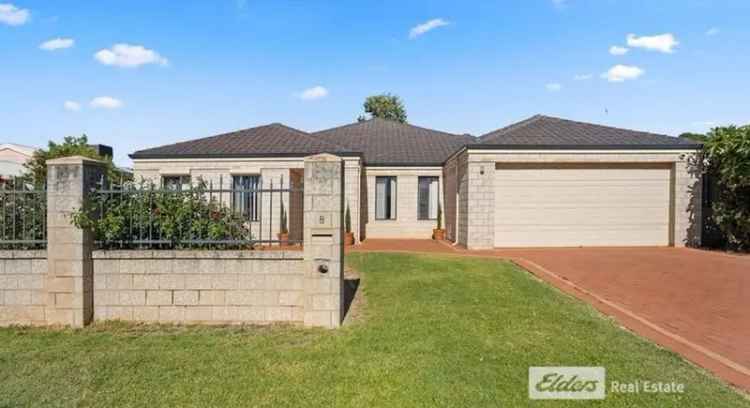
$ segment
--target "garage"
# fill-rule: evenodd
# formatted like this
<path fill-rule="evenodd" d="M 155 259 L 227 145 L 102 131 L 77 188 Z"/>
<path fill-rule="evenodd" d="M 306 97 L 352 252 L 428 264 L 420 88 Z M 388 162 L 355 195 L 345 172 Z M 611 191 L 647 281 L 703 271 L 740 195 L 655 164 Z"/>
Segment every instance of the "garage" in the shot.
<path fill-rule="evenodd" d="M 526 163 L 522 164 L 496 163 L 495 186 L 494 243 L 496 247 L 559 247 L 582 246 L 665 246 L 670 244 L 671 163 L 630 164 L 626 163 Z"/>

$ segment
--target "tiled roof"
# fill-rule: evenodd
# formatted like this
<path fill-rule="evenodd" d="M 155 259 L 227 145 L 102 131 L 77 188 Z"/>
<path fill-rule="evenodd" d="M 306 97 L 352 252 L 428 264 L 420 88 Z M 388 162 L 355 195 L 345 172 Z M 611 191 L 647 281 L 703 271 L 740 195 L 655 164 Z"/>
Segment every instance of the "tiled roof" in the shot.
<path fill-rule="evenodd" d="M 330 143 L 299 130 L 277 123 L 271 124 L 204 138 L 172 144 L 138 151 L 132 154 L 131 158 L 137 159 L 154 158 L 207 157 L 249 157 L 281 155 L 285 156 L 306 155 L 321 153 L 329 153 L 342 154 L 353 153 L 350 149 Z"/>
<path fill-rule="evenodd" d="M 568 120 L 541 115 L 537 115 L 527 119 L 483 135 L 479 139 L 482 145 L 525 147 L 534 148 L 547 147 L 552 148 L 569 147 L 640 148 L 678 147 L 693 148 L 701 145 L 687 140 L 669 136 Z"/>
<path fill-rule="evenodd" d="M 405 166 L 440 166 L 453 154 L 465 146 L 474 148 L 537 149 L 683 149 L 701 148 L 700 144 L 688 140 L 657 134 L 623 129 L 537 115 L 530 118 L 484 135 L 478 138 L 467 134 L 461 135 L 444 132 L 377 118 L 312 133 L 305 132 L 277 123 L 204 138 L 137 151 L 130 156 L 135 159 L 303 156 L 320 153 L 362 156 L 366 165 Z"/>
<path fill-rule="evenodd" d="M 366 164 L 373 165 L 440 166 L 452 154 L 465 145 L 478 142 L 475 137 L 468 135 L 460 135 L 444 132 L 377 118 L 312 133 L 313 137 L 346 147 L 352 150 L 362 152 Z"/>

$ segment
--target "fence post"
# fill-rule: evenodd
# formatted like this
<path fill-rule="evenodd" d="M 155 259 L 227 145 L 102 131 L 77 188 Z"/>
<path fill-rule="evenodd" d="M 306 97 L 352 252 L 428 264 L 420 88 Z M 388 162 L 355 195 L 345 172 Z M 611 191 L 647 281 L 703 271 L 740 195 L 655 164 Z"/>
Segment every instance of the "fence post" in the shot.
<path fill-rule="evenodd" d="M 339 157 L 328 154 L 320 154 L 305 158 L 304 179 L 304 238 L 305 280 L 304 325 L 309 326 L 318 326 L 330 328 L 339 327 L 343 318 L 344 296 L 343 255 L 343 222 L 344 202 L 343 198 L 344 174 L 344 161 Z"/>
<path fill-rule="evenodd" d="M 93 233 L 75 227 L 71 222 L 71 214 L 81 206 L 86 193 L 98 185 L 105 171 L 105 166 L 103 162 L 78 156 L 47 160 L 47 188 L 48 268 L 46 282 L 47 299 L 46 304 L 46 319 L 48 324 L 81 327 L 89 323 L 93 317 L 93 263 L 92 259 L 93 241 Z"/>

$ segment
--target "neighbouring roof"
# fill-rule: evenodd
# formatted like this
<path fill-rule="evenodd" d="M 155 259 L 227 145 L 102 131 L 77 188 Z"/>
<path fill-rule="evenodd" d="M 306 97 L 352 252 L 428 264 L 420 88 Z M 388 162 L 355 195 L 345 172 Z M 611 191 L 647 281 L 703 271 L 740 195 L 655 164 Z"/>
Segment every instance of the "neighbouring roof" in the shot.
<path fill-rule="evenodd" d="M 669 149 L 682 148 L 700 148 L 702 144 L 666 135 L 624 129 L 563 119 L 541 115 L 537 115 L 527 119 L 483 135 L 479 137 L 480 146 L 474 145 L 470 147 L 527 148 L 547 148 L 551 149 L 564 148 L 645 149 L 665 148 Z"/>
<path fill-rule="evenodd" d="M 321 153 L 332 153 L 340 155 L 347 155 L 355 153 L 348 148 L 333 144 L 302 131 L 277 123 L 271 124 L 213 136 L 137 151 L 129 156 L 134 159 L 175 158 L 249 157 L 272 156 L 302 156 Z"/>
<path fill-rule="evenodd" d="M 468 135 L 459 135 L 377 118 L 312 133 L 313 137 L 343 146 L 363 153 L 366 165 L 415 166 L 440 166 L 454 153 L 465 145 L 478 142 L 475 137 Z"/>
<path fill-rule="evenodd" d="M 6 150 L 6 149 L 15 151 L 23 155 L 31 157 L 36 150 L 39 150 L 35 147 L 29 146 L 12 143 L 0 143 L 0 150 Z"/>

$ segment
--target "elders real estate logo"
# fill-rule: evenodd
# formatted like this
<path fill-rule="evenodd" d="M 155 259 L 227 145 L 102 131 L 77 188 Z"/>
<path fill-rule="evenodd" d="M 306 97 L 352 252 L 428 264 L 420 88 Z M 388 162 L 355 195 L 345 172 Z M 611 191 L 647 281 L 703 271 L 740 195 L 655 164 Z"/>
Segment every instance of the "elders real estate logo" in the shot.
<path fill-rule="evenodd" d="M 606 387 L 605 381 L 606 371 L 604 367 L 529 367 L 529 399 L 605 399 Z"/>

